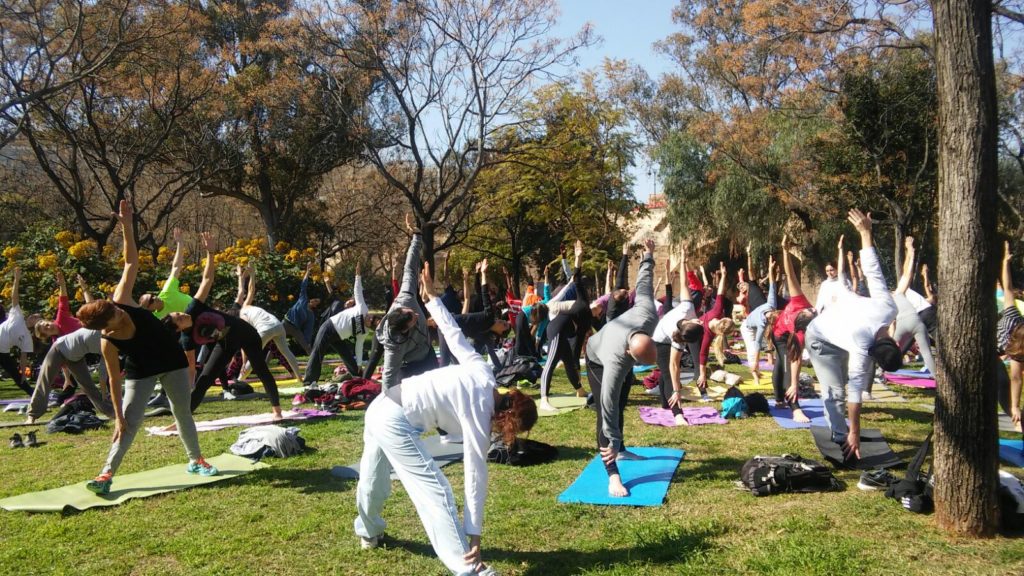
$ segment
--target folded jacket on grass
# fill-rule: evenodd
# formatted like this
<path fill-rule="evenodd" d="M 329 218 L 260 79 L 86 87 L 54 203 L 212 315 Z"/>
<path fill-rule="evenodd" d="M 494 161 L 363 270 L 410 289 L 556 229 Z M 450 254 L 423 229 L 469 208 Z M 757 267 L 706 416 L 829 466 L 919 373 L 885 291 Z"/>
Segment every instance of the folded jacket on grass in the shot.
<path fill-rule="evenodd" d="M 206 477 L 187 473 L 185 462 L 136 473 L 115 476 L 109 494 L 99 495 L 92 493 L 85 487 L 86 481 L 59 488 L 16 496 L 0 500 L 0 508 L 11 511 L 50 512 L 60 512 L 68 509 L 83 510 L 95 507 L 114 506 L 133 498 L 141 498 L 227 480 L 267 466 L 233 454 L 223 454 L 206 460 L 220 471 L 218 476 Z"/>
<path fill-rule="evenodd" d="M 623 483 L 630 492 L 629 496 L 621 498 L 613 497 L 608 494 L 608 476 L 599 454 L 586 466 L 580 475 L 558 498 L 559 503 L 577 503 L 601 505 L 638 506 L 660 506 L 664 501 L 671 480 L 685 452 L 677 449 L 648 447 L 640 447 L 627 449 L 641 458 L 636 460 L 619 460 L 618 466 Z"/>
<path fill-rule="evenodd" d="M 455 462 L 461 461 L 463 457 L 463 443 L 459 442 L 444 442 L 439 434 L 423 438 L 424 447 L 440 468 Z M 359 479 L 360 462 L 356 462 L 347 466 L 334 466 L 331 471 L 332 476 L 343 479 Z M 392 471 L 391 480 L 397 480 L 397 476 Z"/>
<path fill-rule="evenodd" d="M 861 429 L 860 438 L 860 458 L 846 459 L 841 445 L 832 440 L 830 428 L 821 426 L 812 426 L 811 431 L 818 449 L 823 456 L 837 466 L 849 469 L 869 470 L 879 468 L 887 468 L 899 466 L 903 463 L 884 440 L 880 431 L 876 429 Z"/>
<path fill-rule="evenodd" d="M 272 413 L 267 412 L 259 414 L 230 417 L 216 420 L 196 422 L 196 427 L 199 432 L 220 430 L 238 426 L 252 426 L 276 424 L 282 421 L 274 420 Z M 334 416 L 335 414 L 329 411 L 306 409 L 298 409 L 283 412 L 284 421 L 304 420 Z M 162 427 L 146 427 L 147 434 L 158 436 L 174 436 L 178 434 L 177 430 L 166 430 Z"/>

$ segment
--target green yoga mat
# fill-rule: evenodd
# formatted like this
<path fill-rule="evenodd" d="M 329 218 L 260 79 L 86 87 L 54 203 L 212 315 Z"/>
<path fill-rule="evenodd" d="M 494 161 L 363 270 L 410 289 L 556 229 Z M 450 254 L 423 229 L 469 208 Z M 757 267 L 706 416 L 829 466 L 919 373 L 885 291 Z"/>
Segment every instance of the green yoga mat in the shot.
<path fill-rule="evenodd" d="M 542 417 L 549 416 L 554 416 L 582 408 L 586 406 L 586 398 L 571 396 L 549 396 L 547 401 L 557 410 L 553 411 L 544 410 L 540 408 L 540 403 L 539 398 L 537 401 L 538 415 Z"/>
<path fill-rule="evenodd" d="M 207 460 L 220 471 L 217 476 L 208 477 L 188 474 L 185 470 L 185 462 L 143 472 L 115 476 L 110 493 L 106 495 L 97 495 L 87 490 L 84 482 L 49 490 L 20 495 L 0 500 L 0 508 L 10 511 L 51 512 L 61 512 L 69 509 L 84 510 L 95 507 L 115 506 L 133 498 L 141 498 L 231 479 L 269 465 L 255 462 L 243 457 L 226 453 Z"/>

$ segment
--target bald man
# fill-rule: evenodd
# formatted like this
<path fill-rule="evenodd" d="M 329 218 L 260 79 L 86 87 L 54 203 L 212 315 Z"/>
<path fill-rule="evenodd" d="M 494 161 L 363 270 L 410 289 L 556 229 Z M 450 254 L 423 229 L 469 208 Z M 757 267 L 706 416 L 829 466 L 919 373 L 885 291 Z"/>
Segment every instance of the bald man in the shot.
<path fill-rule="evenodd" d="M 609 495 L 616 497 L 626 497 L 630 493 L 623 485 L 616 461 L 623 450 L 622 435 L 625 408 L 629 391 L 628 381 L 635 363 L 652 364 L 656 363 L 656 349 L 651 336 L 658 320 L 653 291 L 654 242 L 648 239 L 645 243 L 646 250 L 640 265 L 636 287 L 636 296 L 634 306 L 610 322 L 588 340 L 586 354 L 587 375 L 593 395 L 598 404 L 597 417 L 597 437 L 599 449 L 609 477 Z"/>

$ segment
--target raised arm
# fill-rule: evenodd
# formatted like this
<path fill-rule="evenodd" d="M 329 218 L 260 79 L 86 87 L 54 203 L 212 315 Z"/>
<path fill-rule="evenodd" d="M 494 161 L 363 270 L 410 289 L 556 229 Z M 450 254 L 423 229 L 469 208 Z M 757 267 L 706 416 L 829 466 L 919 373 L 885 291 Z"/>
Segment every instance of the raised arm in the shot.
<path fill-rule="evenodd" d="M 414 299 L 419 289 L 418 282 L 421 264 L 422 236 L 420 230 L 415 228 L 413 225 L 412 215 L 406 214 L 406 226 L 412 235 L 409 247 L 407 251 L 400 292 L 410 294 Z M 394 298 L 398 299 L 399 294 L 397 292 Z"/>
<path fill-rule="evenodd" d="M 436 295 L 433 283 L 433 279 L 428 267 L 424 267 L 420 275 L 424 294 L 427 300 L 426 306 L 435 322 L 438 330 L 443 336 L 453 356 L 463 365 L 475 360 L 483 360 L 482 356 L 476 353 L 457 324 L 454 318 Z"/>
<path fill-rule="evenodd" d="M 719 281 L 717 293 L 718 296 L 724 295 L 726 286 L 726 268 L 724 262 L 720 262 L 719 275 Z"/>
<path fill-rule="evenodd" d="M 68 292 L 65 278 L 63 272 L 58 269 L 55 272 L 55 277 L 57 281 L 59 290 L 59 296 L 61 299 L 68 300 Z"/>
<path fill-rule="evenodd" d="M 757 282 L 758 275 L 753 265 L 752 250 L 752 244 L 749 240 L 746 248 L 747 270 L 749 274 L 751 281 Z"/>
<path fill-rule="evenodd" d="M 245 301 L 246 297 L 246 281 L 247 271 L 238 263 L 236 267 L 237 287 L 235 304 L 241 307 Z"/>
<path fill-rule="evenodd" d="M 354 288 L 354 297 L 356 306 L 363 310 L 367 310 L 367 305 L 365 301 L 363 288 L 361 278 L 361 263 L 357 261 L 355 269 Z"/>
<path fill-rule="evenodd" d="M 679 263 L 678 261 L 679 272 L 680 298 L 684 301 L 692 301 L 692 295 L 688 284 L 685 247 L 681 244 L 679 254 Z"/>
<path fill-rule="evenodd" d="M 462 267 L 463 277 L 463 298 L 461 312 L 463 314 L 468 314 L 470 309 L 471 279 L 470 271 L 468 267 Z"/>
<path fill-rule="evenodd" d="M 782 241 L 782 248 L 783 266 L 786 276 L 788 293 L 790 298 L 803 295 L 799 279 L 795 273 L 795 269 L 792 263 L 790 251 L 792 247 L 792 243 L 788 235 L 784 235 Z"/>
<path fill-rule="evenodd" d="M 182 231 L 176 227 L 173 230 L 173 238 L 176 245 L 175 255 L 173 260 L 171 269 L 168 277 L 168 281 L 178 277 L 183 266 L 184 262 L 184 254 L 182 238 Z"/>
<path fill-rule="evenodd" d="M 700 271 L 703 285 L 706 287 L 710 284 L 707 276 L 706 273 L 705 267 L 702 265 L 699 266 Z"/>
<path fill-rule="evenodd" d="M 89 303 L 93 301 L 93 298 L 91 294 L 88 286 L 85 279 L 81 274 L 77 274 L 76 279 L 83 296 L 85 303 Z"/>
<path fill-rule="evenodd" d="M 605 281 L 605 287 L 604 294 L 610 294 L 612 291 L 612 284 L 614 273 L 614 263 L 609 258 L 608 262 Z"/>
<path fill-rule="evenodd" d="M 214 283 L 216 266 L 213 256 L 213 235 L 209 232 L 204 232 L 200 234 L 201 242 L 206 253 L 206 260 L 201 283 L 193 298 L 205 303 L 208 297 Z"/>
<path fill-rule="evenodd" d="M 921 269 L 921 274 L 926 300 L 933 305 L 935 304 L 935 297 L 931 289 L 931 285 L 928 274 L 929 270 L 927 264 L 922 264 Z"/>
<path fill-rule="evenodd" d="M 767 303 L 774 309 L 778 309 L 777 302 L 777 294 L 775 276 L 776 263 L 773 256 L 769 254 L 768 267 L 769 291 L 767 299 Z"/>
<path fill-rule="evenodd" d="M 19 307 L 20 303 L 19 288 L 21 271 L 19 267 L 15 267 L 13 271 L 12 291 L 11 300 L 11 308 L 15 308 Z"/>
<path fill-rule="evenodd" d="M 630 262 L 630 245 L 627 241 L 623 246 L 619 268 L 616 277 L 615 289 L 623 289 L 627 288 L 628 282 L 628 269 Z"/>
<path fill-rule="evenodd" d="M 242 305 L 245 306 L 251 306 L 255 300 L 257 283 L 256 278 L 256 269 L 254 265 L 250 265 L 248 272 L 248 288 L 246 297 Z"/>
<path fill-rule="evenodd" d="M 841 285 L 845 285 L 844 270 L 844 239 L 845 235 L 841 234 L 838 241 L 838 255 L 836 263 L 837 279 Z"/>
<path fill-rule="evenodd" d="M 1004 242 L 1004 254 L 1002 262 L 1001 275 L 1001 281 L 1003 288 L 1003 302 L 1004 308 L 1010 308 L 1015 306 L 1015 296 L 1013 287 L 1011 269 L 1012 253 L 1010 252 L 1009 241 Z"/>
<path fill-rule="evenodd" d="M 854 263 L 853 251 L 847 251 L 846 256 L 846 262 L 850 272 L 852 291 L 857 294 L 860 281 L 860 275 L 857 267 Z"/>
<path fill-rule="evenodd" d="M 130 205 L 127 200 L 121 200 L 119 207 L 119 212 L 115 215 L 122 227 L 124 266 L 121 278 L 114 292 L 113 301 L 122 304 L 135 305 L 132 295 L 133 290 L 139 268 L 138 253 L 134 235 L 133 215 Z"/>
<path fill-rule="evenodd" d="M 913 237 L 909 236 L 905 238 L 905 258 L 902 269 L 902 272 L 895 291 L 898 294 L 905 294 L 910 285 L 913 273 L 915 256 L 914 241 Z"/>

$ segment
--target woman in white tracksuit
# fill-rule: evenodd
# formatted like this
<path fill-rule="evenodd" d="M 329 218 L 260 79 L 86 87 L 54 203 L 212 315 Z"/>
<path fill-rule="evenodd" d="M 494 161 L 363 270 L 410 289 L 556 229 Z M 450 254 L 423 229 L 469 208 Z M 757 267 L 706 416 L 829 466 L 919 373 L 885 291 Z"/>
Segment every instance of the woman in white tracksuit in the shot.
<path fill-rule="evenodd" d="M 256 271 L 251 266 L 245 273 L 238 267 L 239 285 L 236 302 L 241 304 L 239 316 L 256 329 L 260 336 L 264 350 L 272 341 L 284 357 L 291 373 L 297 380 L 302 380 L 302 374 L 299 370 L 299 362 L 288 345 L 286 331 L 283 323 L 265 309 L 253 305 L 256 293 Z M 251 370 L 250 362 L 246 361 L 239 374 L 238 379 L 244 379 Z M 243 301 L 243 293 L 245 293 L 245 279 L 248 275 L 248 289 Z"/>
<path fill-rule="evenodd" d="M 497 392 L 493 371 L 485 359 L 473 349 L 442 302 L 434 296 L 430 272 L 424 269 L 422 282 L 429 312 L 459 363 L 406 378 L 383 393 L 369 406 L 365 418 L 364 445 L 357 491 L 357 516 L 353 525 L 365 548 L 377 547 L 387 525 L 380 514 L 391 491 L 390 471 L 394 470 L 414 504 L 432 545 L 440 560 L 455 574 L 494 574 L 481 561 L 480 539 L 487 488 L 487 457 L 492 431 L 500 434 L 510 446 L 518 432 L 530 430 L 537 419 L 536 407 L 532 399 L 515 390 L 503 395 Z M 450 484 L 424 446 L 420 435 L 437 427 L 462 436 L 464 448 L 465 484 L 464 520 L 460 524 Z"/>

